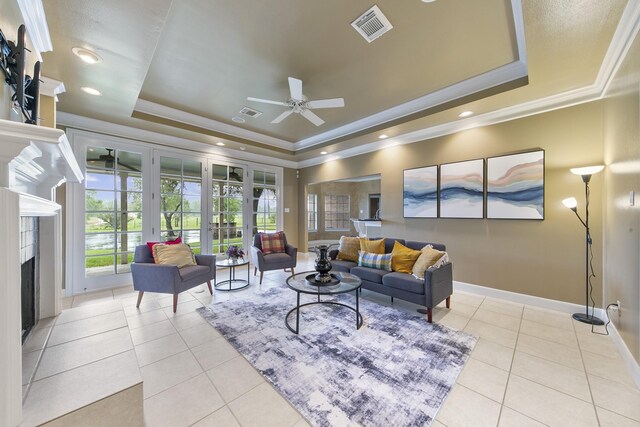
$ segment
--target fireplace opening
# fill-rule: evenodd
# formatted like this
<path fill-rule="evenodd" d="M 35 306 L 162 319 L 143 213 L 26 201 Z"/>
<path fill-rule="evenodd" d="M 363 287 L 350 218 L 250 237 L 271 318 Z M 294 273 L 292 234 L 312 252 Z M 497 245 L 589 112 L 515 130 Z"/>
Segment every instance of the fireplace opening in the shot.
<path fill-rule="evenodd" d="M 21 224 L 21 298 L 22 332 L 22 344 L 26 341 L 31 331 L 36 325 L 39 319 L 39 311 L 40 313 L 39 301 L 40 297 L 38 264 L 39 248 L 39 221 L 37 217 L 21 217 Z"/>
<path fill-rule="evenodd" d="M 21 264 L 21 302 L 22 324 L 22 342 L 24 343 L 30 332 L 36 323 L 36 315 L 35 282 L 36 276 L 35 272 L 36 260 L 36 256 Z"/>

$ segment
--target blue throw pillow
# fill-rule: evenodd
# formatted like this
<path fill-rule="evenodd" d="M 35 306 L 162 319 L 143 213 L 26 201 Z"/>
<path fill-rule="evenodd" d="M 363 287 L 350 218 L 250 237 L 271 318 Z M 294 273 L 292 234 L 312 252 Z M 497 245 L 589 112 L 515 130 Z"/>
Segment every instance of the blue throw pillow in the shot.
<path fill-rule="evenodd" d="M 360 266 L 373 268 L 388 271 L 392 271 L 391 264 L 392 253 L 384 254 L 377 254 L 364 251 L 358 251 L 358 265 Z"/>

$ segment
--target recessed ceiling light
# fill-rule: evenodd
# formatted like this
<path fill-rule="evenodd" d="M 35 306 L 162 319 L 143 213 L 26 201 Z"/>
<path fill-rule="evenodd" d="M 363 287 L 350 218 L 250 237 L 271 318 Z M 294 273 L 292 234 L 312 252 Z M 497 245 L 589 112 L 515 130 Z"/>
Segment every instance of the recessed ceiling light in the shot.
<path fill-rule="evenodd" d="M 328 154 L 328 152 L 327 151 L 323 151 L 319 154 L 324 155 Z"/>
<path fill-rule="evenodd" d="M 424 3 L 430 3 L 435 2 L 435 0 L 420 0 Z"/>
<path fill-rule="evenodd" d="M 385 139 L 389 137 L 385 134 L 381 134 L 379 137 L 379 139 Z"/>
<path fill-rule="evenodd" d="M 232 121 L 238 123 L 245 123 L 245 119 L 237 116 L 236 116 L 232 118 Z"/>
<path fill-rule="evenodd" d="M 81 87 L 80 89 L 84 92 L 91 95 L 96 96 L 101 96 L 102 94 L 99 90 L 89 87 Z"/>
<path fill-rule="evenodd" d="M 246 149 L 246 147 L 241 147 L 239 148 L 241 151 L 245 151 Z"/>
<path fill-rule="evenodd" d="M 458 117 L 461 118 L 469 117 L 470 116 L 474 114 L 474 112 L 472 111 L 465 111 L 461 113 L 460 113 Z"/>
<path fill-rule="evenodd" d="M 222 142 L 217 142 L 216 145 L 219 146 L 224 146 L 226 145 Z"/>
<path fill-rule="evenodd" d="M 77 47 L 72 48 L 72 52 L 77 56 L 83 61 L 88 64 L 95 64 L 100 62 L 103 60 L 97 54 L 87 49 Z"/>

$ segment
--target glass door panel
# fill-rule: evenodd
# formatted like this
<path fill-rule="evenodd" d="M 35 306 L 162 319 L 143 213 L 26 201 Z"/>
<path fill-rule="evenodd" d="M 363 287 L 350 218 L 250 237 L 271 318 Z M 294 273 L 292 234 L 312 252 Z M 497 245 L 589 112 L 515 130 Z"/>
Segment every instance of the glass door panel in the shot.
<path fill-rule="evenodd" d="M 86 152 L 86 172 L 84 200 L 85 215 L 85 277 L 103 276 L 129 272 L 136 243 L 142 241 L 142 212 L 143 208 L 142 197 L 142 154 L 111 148 L 88 146 Z"/>
<path fill-rule="evenodd" d="M 245 167 L 217 164 L 211 164 L 211 216 L 210 227 L 212 234 L 211 254 L 225 253 L 229 245 L 237 245 L 244 248 L 243 236 L 244 218 L 244 185 Z"/>
<path fill-rule="evenodd" d="M 252 236 L 259 232 L 273 232 L 277 231 L 277 214 L 278 206 L 276 180 L 276 174 L 272 172 L 254 170 L 252 182 L 253 187 L 252 210 L 253 227 L 252 232 Z"/>
<path fill-rule="evenodd" d="M 192 248 L 193 252 L 199 255 L 202 251 L 201 240 L 202 216 L 201 202 L 202 192 L 202 162 L 169 157 L 160 156 L 160 241 L 174 240 L 179 237 Z"/>

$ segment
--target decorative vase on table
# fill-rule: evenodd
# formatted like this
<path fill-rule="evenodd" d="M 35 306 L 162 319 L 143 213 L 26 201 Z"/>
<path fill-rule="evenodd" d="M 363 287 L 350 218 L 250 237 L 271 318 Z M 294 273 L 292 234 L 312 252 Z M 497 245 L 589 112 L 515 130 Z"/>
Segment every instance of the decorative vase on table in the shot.
<path fill-rule="evenodd" d="M 333 276 L 329 273 L 332 268 L 328 255 L 329 248 L 334 245 L 319 245 L 314 248 L 314 251 L 318 256 L 315 263 L 315 270 L 318 272 L 315 277 L 316 281 L 324 283 L 331 281 Z"/>

